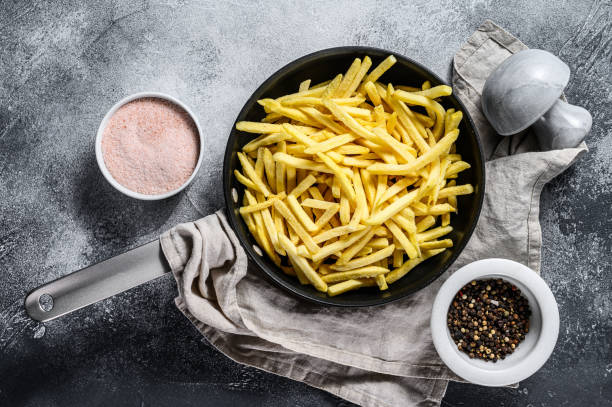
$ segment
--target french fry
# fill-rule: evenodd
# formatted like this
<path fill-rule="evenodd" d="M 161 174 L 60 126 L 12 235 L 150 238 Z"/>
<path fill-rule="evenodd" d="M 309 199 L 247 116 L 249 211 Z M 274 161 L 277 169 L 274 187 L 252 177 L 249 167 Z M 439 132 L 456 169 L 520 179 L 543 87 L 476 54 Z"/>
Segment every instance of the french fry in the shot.
<path fill-rule="evenodd" d="M 328 222 L 332 223 L 333 220 L 335 215 L 339 212 L 340 206 L 339 204 L 333 204 L 333 205 L 326 209 L 324 213 L 321 216 L 321 217 L 316 220 L 315 225 L 320 229 Z M 338 226 L 340 225 L 336 225 L 334 226 Z"/>
<path fill-rule="evenodd" d="M 474 192 L 473 186 L 469 184 L 457 186 L 451 186 L 440 190 L 438 197 L 441 198 L 446 198 L 452 196 L 463 195 L 470 194 Z"/>
<path fill-rule="evenodd" d="M 343 95 L 344 97 L 348 97 L 356 91 L 360 84 L 370 68 L 372 64 L 372 62 L 369 56 L 365 56 L 357 72 L 354 76 L 351 82 L 346 90 Z"/>
<path fill-rule="evenodd" d="M 306 277 L 315 288 L 320 291 L 325 292 L 327 291 L 327 285 L 316 272 L 312 268 L 306 259 L 298 255 L 296 247 L 292 243 L 287 237 L 283 235 L 279 235 L 279 241 L 282 246 L 285 250 L 295 265 L 299 270 L 303 272 Z"/>
<path fill-rule="evenodd" d="M 341 135 L 335 136 L 323 142 L 317 144 L 304 150 L 305 153 L 310 154 L 315 154 L 319 152 L 325 152 L 336 148 L 351 142 L 351 141 L 355 140 L 355 136 L 346 133 Z"/>
<path fill-rule="evenodd" d="M 437 158 L 449 148 L 455 142 L 459 134 L 457 128 L 447 134 L 440 140 L 429 150 L 410 163 L 401 165 L 375 164 L 367 168 L 370 173 L 375 174 L 404 175 L 409 175 L 435 160 Z"/>
<path fill-rule="evenodd" d="M 269 190 L 262 180 L 257 174 L 255 170 L 244 154 L 239 152 L 237 155 L 241 164 L 246 175 L 256 186 L 258 190 L 266 196 L 266 197 L 270 195 L 270 191 Z"/>
<path fill-rule="evenodd" d="M 418 222 L 417 221 L 416 228 L 416 233 L 420 233 L 428 229 L 435 224 L 436 221 L 434 217 L 430 215 L 426 216 Z"/>
<path fill-rule="evenodd" d="M 436 249 L 429 251 L 423 252 L 422 256 L 414 259 L 409 260 L 404 262 L 402 266 L 388 273 L 385 277 L 387 284 L 391 284 L 395 282 L 403 277 L 410 271 L 425 260 L 436 255 L 441 253 L 445 251 L 445 249 Z"/>
<path fill-rule="evenodd" d="M 302 203 L 302 206 L 307 207 L 325 210 L 335 205 L 333 202 L 330 202 L 323 200 L 308 198 L 309 199 L 305 199 Z"/>
<path fill-rule="evenodd" d="M 354 279 L 368 278 L 375 277 L 382 274 L 388 273 L 389 269 L 384 267 L 376 266 L 367 266 L 349 271 L 337 272 L 331 272 L 322 277 L 322 280 L 327 283 L 331 283 L 344 281 Z"/>
<path fill-rule="evenodd" d="M 429 250 L 443 248 L 449 248 L 453 246 L 453 241 L 450 239 L 445 239 L 441 240 L 433 240 L 425 242 L 420 243 L 420 246 L 422 250 Z"/>
<path fill-rule="evenodd" d="M 445 172 L 445 178 L 447 178 L 458 173 L 467 169 L 471 168 L 470 164 L 464 161 L 456 161 L 454 162 L 448 166 Z"/>
<path fill-rule="evenodd" d="M 382 210 L 372 215 L 364 221 L 365 224 L 370 225 L 380 225 L 393 216 L 409 205 L 413 200 L 417 198 L 420 190 L 418 188 L 407 193 L 388 206 Z"/>
<path fill-rule="evenodd" d="M 249 179 L 243 175 L 237 170 L 234 170 L 234 174 L 237 180 L 248 188 L 254 190 L 261 192 L 259 189 L 257 185 L 256 185 Z"/>
<path fill-rule="evenodd" d="M 363 82 L 365 83 L 370 82 L 375 82 L 388 70 L 397 62 L 396 58 L 392 55 L 390 55 L 384 60 L 371 72 L 366 77 Z"/>
<path fill-rule="evenodd" d="M 361 66 L 361 60 L 358 58 L 356 58 L 351 65 L 342 79 L 341 83 L 340 83 L 333 96 L 338 97 L 343 97 L 348 96 L 347 92 L 350 86 L 358 72 Z"/>
<path fill-rule="evenodd" d="M 274 205 L 276 209 L 286 220 L 289 225 L 302 240 L 310 252 L 314 254 L 320 251 L 319 247 L 314 241 L 308 232 L 304 228 L 301 224 L 289 209 L 283 202 L 279 200 L 275 200 Z"/>
<path fill-rule="evenodd" d="M 416 249 L 409 239 L 393 221 L 389 219 L 385 223 L 385 224 L 394 237 L 407 254 L 411 260 L 416 258 L 418 254 Z"/>
<path fill-rule="evenodd" d="M 312 220 L 306 213 L 303 209 L 295 196 L 289 195 L 287 198 L 287 202 L 289 206 L 293 213 L 305 229 L 310 233 L 316 232 L 319 229 Z"/>
<path fill-rule="evenodd" d="M 238 211 L 242 214 L 245 214 L 260 211 L 273 205 L 274 201 L 278 198 L 276 197 L 272 197 L 272 198 L 267 200 L 263 202 L 259 202 L 255 204 L 241 207 Z"/>
<path fill-rule="evenodd" d="M 316 177 L 314 175 L 310 174 L 304 178 L 290 193 L 291 196 L 296 197 L 300 196 L 305 192 L 313 185 L 314 185 L 316 181 Z"/>
<path fill-rule="evenodd" d="M 328 287 L 327 294 L 332 297 L 346 292 L 352 290 L 357 289 L 363 287 L 367 287 L 376 285 L 375 279 L 364 279 L 356 280 L 352 279 L 354 280 L 349 280 L 329 286 Z"/>
<path fill-rule="evenodd" d="M 281 133 L 282 131 L 282 125 L 278 124 L 265 123 L 255 122 L 242 121 L 236 123 L 236 129 L 240 131 L 252 133 L 264 134 Z M 301 131 L 306 134 L 311 134 L 319 130 L 319 129 L 309 126 L 297 126 Z"/>
<path fill-rule="evenodd" d="M 384 275 L 380 274 L 382 275 L 377 275 L 375 278 L 376 283 L 381 291 L 387 290 L 388 288 L 388 286 Z"/>
<path fill-rule="evenodd" d="M 363 85 L 363 87 L 374 106 L 381 105 L 382 102 L 377 90 L 376 87 L 373 82 L 369 81 Z"/>
<path fill-rule="evenodd" d="M 313 255 L 313 261 L 317 261 L 321 260 L 350 246 L 363 237 L 369 231 L 369 227 L 362 230 L 354 233 L 350 235 L 347 239 L 343 240 L 339 240 L 331 244 L 325 246 Z M 353 225 L 348 225 L 353 227 Z"/>
<path fill-rule="evenodd" d="M 255 151 L 260 147 L 278 143 L 285 140 L 289 138 L 288 134 L 278 133 L 274 133 L 272 134 L 264 134 L 248 143 L 242 148 L 243 152 L 247 153 Z"/>
<path fill-rule="evenodd" d="M 430 87 L 420 91 L 413 92 L 414 94 L 419 95 L 426 97 L 430 99 L 434 99 L 439 98 L 444 96 L 448 96 L 452 94 L 452 87 L 445 85 L 439 85 L 435 87 Z"/>
<path fill-rule="evenodd" d="M 361 251 L 372 238 L 375 232 L 374 228 L 370 228 L 364 237 L 356 242 L 345 250 L 336 262 L 336 265 L 344 265 L 348 263 L 359 251 Z"/>
<path fill-rule="evenodd" d="M 436 117 L 436 121 L 434 125 L 433 132 L 435 139 L 439 139 L 444 131 L 445 117 L 446 112 L 442 106 L 434 100 L 430 99 L 425 96 L 419 95 L 415 93 L 411 93 L 400 90 L 396 91 L 393 96 L 404 102 L 425 107 L 435 112 Z"/>
<path fill-rule="evenodd" d="M 333 150 L 333 151 L 343 155 L 351 155 L 366 154 L 370 152 L 370 150 L 366 147 L 361 146 L 353 144 L 346 144 L 341 146 L 334 149 Z"/>
<path fill-rule="evenodd" d="M 396 246 L 392 244 L 384 249 L 382 249 L 367 256 L 359 258 L 354 259 L 346 263 L 341 265 L 335 264 L 330 267 L 332 270 L 341 271 L 347 271 L 366 266 L 388 257 L 392 254 Z"/>
<path fill-rule="evenodd" d="M 425 231 L 426 232 L 417 233 L 417 240 L 419 243 L 429 241 L 445 235 L 451 232 L 454 229 L 450 226 L 443 227 L 439 227 Z"/>
<path fill-rule="evenodd" d="M 343 75 L 342 74 L 338 74 L 335 78 L 333 78 L 329 84 L 327 86 L 321 96 L 321 98 L 325 100 L 330 98 L 335 94 L 343 79 Z"/>
<path fill-rule="evenodd" d="M 308 79 L 300 83 L 298 92 L 304 92 L 308 90 L 310 86 L 312 80 Z"/>
<path fill-rule="evenodd" d="M 372 247 L 374 249 L 382 249 L 388 246 L 389 242 L 387 238 L 383 237 L 376 237 L 378 238 L 374 238 L 368 242 L 366 246 L 368 247 Z"/>

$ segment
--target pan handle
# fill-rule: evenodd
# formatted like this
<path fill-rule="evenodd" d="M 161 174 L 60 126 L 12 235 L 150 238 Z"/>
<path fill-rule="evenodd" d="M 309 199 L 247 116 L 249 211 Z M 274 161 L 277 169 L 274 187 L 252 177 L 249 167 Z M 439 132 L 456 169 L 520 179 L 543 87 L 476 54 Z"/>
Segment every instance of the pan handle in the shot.
<path fill-rule="evenodd" d="M 169 272 L 170 268 L 165 259 L 159 241 L 156 240 L 101 262 L 87 267 L 36 288 L 28 294 L 25 300 L 25 308 L 30 317 L 43 323 L 115 295 L 162 276 Z"/>

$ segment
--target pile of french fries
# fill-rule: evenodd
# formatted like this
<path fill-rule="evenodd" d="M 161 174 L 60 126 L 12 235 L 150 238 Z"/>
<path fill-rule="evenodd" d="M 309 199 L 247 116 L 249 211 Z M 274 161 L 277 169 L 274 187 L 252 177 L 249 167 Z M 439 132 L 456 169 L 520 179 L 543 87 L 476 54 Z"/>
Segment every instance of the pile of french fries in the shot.
<path fill-rule="evenodd" d="M 370 72 L 372 61 L 368 56 L 355 60 L 344 75 L 340 74 L 331 80 L 311 87 L 309 79 L 301 83 L 298 92 L 273 99 L 258 100 L 268 115 L 260 122 L 237 122 L 237 130 L 260 135 L 245 145 L 237 155 L 243 169 L 233 173 L 245 189 L 240 213 L 259 246 L 285 273 L 296 276 L 302 284 L 311 284 L 318 290 L 332 296 L 363 287 L 377 286 L 381 291 L 400 279 L 421 262 L 453 246 L 453 240 L 444 237 L 452 231 L 451 213 L 457 213 L 457 196 L 474 192 L 471 184 L 456 185 L 457 174 L 471 167 L 454 151 L 463 112 L 444 109 L 439 100 L 453 91 L 446 85 L 432 87 L 427 81 L 420 89 L 406 86 L 383 85 L 378 80 L 397 60 L 391 55 Z"/>

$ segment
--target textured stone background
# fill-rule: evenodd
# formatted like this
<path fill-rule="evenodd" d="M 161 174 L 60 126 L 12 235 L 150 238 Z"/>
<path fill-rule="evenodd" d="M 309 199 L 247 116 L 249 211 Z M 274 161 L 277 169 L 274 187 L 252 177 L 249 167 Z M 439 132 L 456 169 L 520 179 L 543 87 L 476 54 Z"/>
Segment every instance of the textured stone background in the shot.
<path fill-rule="evenodd" d="M 557 349 L 545 367 L 515 390 L 451 384 L 443 405 L 559 406 L 612 405 L 612 309 L 610 272 L 612 268 L 612 137 L 610 130 L 612 123 L 612 6 L 609 1 L 543 0 L 497 1 L 368 1 L 190 2 L 178 1 L 55 2 L 2 0 L 0 10 L 0 405 L 59 406 L 100 405 L 247 405 L 267 406 L 348 405 L 328 394 L 291 381 L 235 364 L 206 344 L 173 306 L 175 287 L 170 278 L 164 278 L 42 326 L 28 319 L 21 307 L 25 293 L 36 286 L 150 240 L 177 223 L 208 214 L 222 205 L 221 168 L 226 135 L 244 101 L 266 77 L 293 59 L 322 48 L 343 45 L 372 45 L 413 57 L 448 79 L 452 55 L 485 18 L 491 18 L 531 47 L 543 48 L 561 56 L 572 68 L 572 78 L 566 93 L 569 100 L 590 110 L 595 118 L 587 155 L 543 190 L 541 219 L 545 244 L 542 273 L 559 301 L 562 323 Z M 97 126 L 108 108 L 124 95 L 143 90 L 156 90 L 173 94 L 192 106 L 206 128 L 207 160 L 189 191 L 164 202 L 146 203 L 125 198 L 105 183 L 94 161 L 93 143 Z"/>

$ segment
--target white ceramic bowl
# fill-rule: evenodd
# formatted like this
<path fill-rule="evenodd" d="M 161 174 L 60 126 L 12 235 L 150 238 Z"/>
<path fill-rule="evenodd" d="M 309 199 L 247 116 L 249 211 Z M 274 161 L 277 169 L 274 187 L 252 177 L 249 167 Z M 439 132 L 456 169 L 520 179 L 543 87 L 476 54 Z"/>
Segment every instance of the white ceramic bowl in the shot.
<path fill-rule="evenodd" d="M 190 108 L 182 102 L 171 96 L 163 93 L 155 92 L 141 92 L 126 97 L 115 104 L 104 117 L 98 129 L 95 144 L 95 152 L 98 165 L 102 173 L 108 182 L 116 189 L 122 193 L 133 198 L 143 200 L 161 200 L 172 196 L 183 190 L 195 177 L 201 165 L 203 158 L 203 149 L 204 143 L 202 130 L 196 116 Z M 195 124 L 198 132 L 200 146 L 198 160 L 193 172 L 186 182 L 176 189 L 162 194 L 149 195 L 140 193 L 133 191 L 118 183 L 113 177 L 106 166 L 103 157 L 101 142 L 104 130 L 111 116 L 122 106 L 127 103 L 140 98 L 157 98 L 166 100 L 180 107 L 187 112 Z"/>
<path fill-rule="evenodd" d="M 544 365 L 554 349 L 559 331 L 559 316 L 557 304 L 552 293 L 544 280 L 528 267 L 510 260 L 493 258 L 473 262 L 459 269 L 446 280 L 437 294 L 432 310 L 431 327 L 433 342 L 441 359 L 457 375 L 470 382 L 487 386 L 504 386 L 516 383 L 529 377 Z M 517 286 L 528 301 L 531 309 L 529 332 L 513 353 L 495 363 L 471 358 L 466 354 L 458 350 L 447 326 L 447 313 L 454 297 L 461 288 L 472 280 L 493 279 L 500 278 Z"/>

